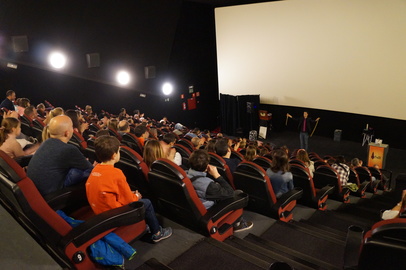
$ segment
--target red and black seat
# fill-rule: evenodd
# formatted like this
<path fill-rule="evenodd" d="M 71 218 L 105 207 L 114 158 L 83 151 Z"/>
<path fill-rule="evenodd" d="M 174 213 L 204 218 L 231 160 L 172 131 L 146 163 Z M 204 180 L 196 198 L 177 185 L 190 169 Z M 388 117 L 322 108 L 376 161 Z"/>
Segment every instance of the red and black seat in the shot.
<path fill-rule="evenodd" d="M 357 269 L 361 270 L 378 269 L 386 269 L 391 270 L 406 269 L 406 244 L 406 219 L 402 218 L 396 218 L 394 219 L 386 220 L 375 223 L 369 231 L 364 234 L 361 228 L 357 227 L 351 229 L 347 235 L 345 255 L 350 255 L 344 260 L 345 262 L 344 269 Z"/>
<path fill-rule="evenodd" d="M 181 155 L 182 159 L 182 165 L 186 167 L 187 168 L 189 168 L 189 158 L 191 154 L 191 151 L 183 145 L 177 144 L 176 143 L 173 147 L 175 148 L 177 152 Z"/>
<path fill-rule="evenodd" d="M 255 158 L 254 158 L 253 162 L 258 165 L 262 167 L 265 171 L 272 166 L 272 160 L 270 160 L 270 159 L 263 156 L 259 156 Z"/>
<path fill-rule="evenodd" d="M 151 194 L 148 182 L 148 175 L 149 169 L 141 156 L 137 152 L 130 148 L 126 146 L 122 145 L 120 148 L 120 160 L 114 165 L 118 168 L 121 169 L 126 176 L 128 183 L 133 190 L 138 190 L 142 195 L 149 198 Z"/>
<path fill-rule="evenodd" d="M 327 201 L 328 197 L 334 190 L 334 186 L 328 185 L 320 189 L 316 189 L 314 185 L 313 180 L 309 173 L 308 169 L 300 165 L 292 164 L 290 170 L 293 175 L 293 181 L 295 187 L 300 187 L 303 191 L 302 198 L 298 200 L 298 203 L 302 204 L 321 210 L 325 210 L 327 207 Z"/>
<path fill-rule="evenodd" d="M 23 115 L 19 117 L 19 119 L 21 123 L 21 132 L 26 135 L 29 136 L 33 136 L 32 123 L 32 119 L 28 116 L 24 114 Z"/>
<path fill-rule="evenodd" d="M 243 212 L 243 208 L 247 206 L 248 202 L 248 195 L 244 193 L 240 193 L 233 198 L 223 200 L 218 202 L 207 210 L 196 193 L 191 181 L 187 176 L 185 171 L 174 163 L 166 159 L 159 159 L 152 164 L 151 169 L 148 175 L 150 185 L 157 201 L 157 205 L 158 212 L 167 217 L 219 241 L 223 241 L 233 234 L 233 224 L 239 220 Z"/>
<path fill-rule="evenodd" d="M 195 147 L 191 141 L 185 138 L 184 138 L 177 140 L 177 144 L 183 145 L 184 146 L 192 152 L 195 150 Z"/>
<path fill-rule="evenodd" d="M 369 191 L 375 194 L 377 193 L 377 189 L 379 184 L 380 184 L 380 180 L 376 179 L 374 180 L 368 168 L 363 166 L 359 166 L 354 168 L 357 173 L 359 177 L 360 182 L 362 183 L 365 181 L 366 181 L 370 183 L 369 187 Z"/>
<path fill-rule="evenodd" d="M 40 143 L 42 140 L 42 133 L 45 126 L 45 123 L 41 120 L 37 119 L 33 119 L 32 122 L 32 132 L 33 132 L 32 136 L 38 140 Z"/>
<path fill-rule="evenodd" d="M 4 152 L 0 151 L 0 203 L 10 214 L 50 255 L 61 267 L 69 269 L 95 269 L 100 267 L 89 258 L 88 247 L 112 231 L 128 242 L 133 240 L 144 234 L 146 227 L 144 219 L 145 211 L 142 202 L 137 202 L 96 215 L 94 215 L 87 202 L 86 197 L 82 198 L 77 197 L 80 192 L 72 192 L 72 188 L 66 191 L 62 190 L 55 196 L 48 197 L 50 205 L 39 192 L 32 181 L 26 175 L 24 170 Z M 54 210 L 65 210 L 69 209 L 73 211 L 65 213 L 77 219 L 85 220 L 85 222 L 73 228 L 61 217 Z M 78 201 L 87 203 L 85 205 L 77 205 Z M 76 205 L 72 208 L 71 203 Z"/>
<path fill-rule="evenodd" d="M 330 198 L 341 201 L 345 203 L 349 203 L 349 199 L 350 189 L 341 185 L 340 177 L 334 169 L 330 166 L 322 165 L 317 168 L 314 173 L 313 177 L 313 181 L 316 189 L 320 189 L 328 185 L 334 186 L 334 193 L 330 194 Z"/>
<path fill-rule="evenodd" d="M 249 195 L 249 201 L 247 209 L 282 221 L 288 222 L 293 218 L 292 211 L 296 205 L 296 201 L 301 197 L 303 192 L 300 188 L 296 188 L 284 194 L 278 198 L 275 195 L 270 180 L 265 171 L 262 167 L 252 162 L 242 161 L 238 166 L 233 175 L 236 188 L 242 190 Z"/>
<path fill-rule="evenodd" d="M 141 143 L 137 137 L 134 134 L 130 133 L 126 133 L 124 134 L 123 134 L 121 143 L 128 146 L 129 147 L 135 151 L 141 156 L 143 156 L 143 147 Z"/>
<path fill-rule="evenodd" d="M 245 160 L 244 159 L 244 155 L 241 153 L 233 150 L 232 149 L 230 158 L 235 158 L 240 160 L 241 161 Z"/>
<path fill-rule="evenodd" d="M 71 138 L 68 143 L 74 145 L 78 147 L 80 151 L 84 154 L 87 147 L 87 143 L 83 136 L 78 132 L 74 130 Z"/>
<path fill-rule="evenodd" d="M 393 172 L 382 169 L 380 169 L 373 167 L 368 167 L 369 170 L 372 176 L 376 178 L 375 179 L 380 181 L 377 188 L 382 190 L 387 191 L 390 189 L 390 178 L 386 179 L 384 176 L 383 172 L 388 172 L 390 175 L 390 177 L 392 173 Z"/>
<path fill-rule="evenodd" d="M 209 152 L 210 159 L 209 164 L 215 166 L 217 169 L 220 175 L 235 189 L 235 187 L 233 179 L 233 175 L 225 160 L 223 158 L 216 154 L 211 152 Z"/>
<path fill-rule="evenodd" d="M 366 198 L 366 190 L 367 190 L 370 183 L 366 181 L 365 181 L 362 183 L 361 184 L 358 175 L 358 173 L 352 168 L 350 168 L 349 177 L 349 183 L 353 183 L 357 185 L 358 186 L 358 190 L 355 192 L 351 192 L 351 194 L 362 198 Z"/>

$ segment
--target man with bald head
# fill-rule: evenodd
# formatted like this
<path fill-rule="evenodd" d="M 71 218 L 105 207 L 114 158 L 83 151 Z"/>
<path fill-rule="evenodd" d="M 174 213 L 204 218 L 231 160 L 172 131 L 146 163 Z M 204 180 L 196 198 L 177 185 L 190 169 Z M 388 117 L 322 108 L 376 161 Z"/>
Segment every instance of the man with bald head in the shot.
<path fill-rule="evenodd" d="M 32 180 L 41 194 L 44 195 L 61 189 L 66 186 L 77 183 L 75 182 L 66 182 L 67 175 L 73 171 L 78 172 L 90 171 L 93 167 L 91 163 L 85 158 L 78 148 L 68 143 L 72 136 L 73 132 L 73 124 L 70 118 L 64 115 L 53 117 L 48 126 L 48 130 L 49 138 L 43 142 L 32 158 L 28 166 L 27 174 Z M 79 179 L 84 181 L 87 179 Z"/>

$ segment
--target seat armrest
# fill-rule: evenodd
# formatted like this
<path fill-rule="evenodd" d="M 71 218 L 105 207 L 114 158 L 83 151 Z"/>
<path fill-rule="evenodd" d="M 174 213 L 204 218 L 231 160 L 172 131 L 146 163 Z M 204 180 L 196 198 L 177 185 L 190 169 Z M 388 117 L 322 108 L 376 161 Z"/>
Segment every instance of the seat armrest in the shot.
<path fill-rule="evenodd" d="M 65 209 L 67 206 L 71 210 L 76 210 L 84 206 L 88 205 L 88 201 L 87 199 L 86 192 L 85 183 L 81 183 L 76 185 L 64 188 L 60 190 L 51 193 L 44 196 L 45 200 L 53 210 L 58 210 Z"/>
<path fill-rule="evenodd" d="M 343 187 L 342 190 L 341 195 L 344 196 L 348 196 L 350 194 L 351 190 L 347 187 Z"/>
<path fill-rule="evenodd" d="M 344 262 L 343 269 L 357 269 L 359 254 L 362 245 L 363 239 L 363 229 L 360 227 L 352 225 L 348 228 L 345 247 L 343 260 Z"/>
<path fill-rule="evenodd" d="M 327 185 L 322 188 L 323 189 L 318 190 L 316 196 L 318 200 L 325 197 L 325 196 L 329 196 L 328 195 L 333 193 L 335 188 L 335 186 L 331 185 Z"/>
<path fill-rule="evenodd" d="M 365 181 L 362 183 L 361 183 L 359 188 L 360 190 L 364 190 L 365 191 L 368 187 L 370 183 L 371 182 Z"/>
<path fill-rule="evenodd" d="M 231 211 L 241 209 L 247 206 L 248 204 L 249 198 L 248 194 L 242 192 L 236 195 L 232 198 L 222 200 L 217 203 L 210 208 L 208 210 L 206 214 L 202 217 L 202 221 L 206 224 L 211 220 L 214 222 L 218 221 L 221 218 L 227 213 Z"/>
<path fill-rule="evenodd" d="M 295 187 L 295 188 L 281 195 L 277 200 L 277 201 L 273 207 L 275 211 L 276 210 L 282 207 L 282 208 L 289 204 L 290 202 L 294 200 L 298 200 L 302 197 L 303 193 L 303 191 L 301 188 L 297 187 Z"/>
<path fill-rule="evenodd" d="M 118 227 L 123 226 L 134 224 L 144 220 L 145 216 L 145 210 L 144 206 L 142 202 L 134 202 L 127 205 L 117 208 L 109 210 L 98 215 L 95 215 L 71 230 L 68 234 L 63 237 L 60 242 L 60 247 L 65 248 L 69 243 L 73 243 L 77 247 L 82 245 L 88 241 L 102 233 L 107 231 Z"/>

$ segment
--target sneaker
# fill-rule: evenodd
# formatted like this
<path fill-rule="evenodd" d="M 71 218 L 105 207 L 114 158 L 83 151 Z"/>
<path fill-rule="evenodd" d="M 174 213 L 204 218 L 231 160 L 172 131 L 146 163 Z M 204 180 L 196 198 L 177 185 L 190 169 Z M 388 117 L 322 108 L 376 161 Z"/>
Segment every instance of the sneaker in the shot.
<path fill-rule="evenodd" d="M 172 234 L 172 228 L 170 227 L 164 228 L 160 227 L 160 231 L 152 236 L 152 240 L 155 244 L 156 243 L 162 240 L 169 238 Z"/>
<path fill-rule="evenodd" d="M 246 220 L 242 221 L 241 221 L 239 225 L 234 227 L 234 232 L 239 232 L 247 230 L 252 228 L 253 226 L 253 222 L 249 221 L 244 221 Z"/>

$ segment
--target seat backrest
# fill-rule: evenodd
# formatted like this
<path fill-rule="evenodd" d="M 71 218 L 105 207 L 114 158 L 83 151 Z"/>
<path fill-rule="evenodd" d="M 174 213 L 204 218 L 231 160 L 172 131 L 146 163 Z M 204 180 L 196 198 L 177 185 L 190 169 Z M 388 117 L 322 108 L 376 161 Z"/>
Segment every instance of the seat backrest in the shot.
<path fill-rule="evenodd" d="M 357 186 L 360 186 L 360 181 L 358 175 L 358 174 L 355 170 L 354 168 L 350 168 L 349 178 L 349 182 L 357 184 Z"/>
<path fill-rule="evenodd" d="M 33 136 L 32 123 L 32 119 L 26 115 L 25 114 L 19 117 L 21 124 L 21 132 L 26 135 L 29 136 Z"/>
<path fill-rule="evenodd" d="M 159 159 L 151 164 L 151 170 L 148 175 L 150 185 L 155 195 L 160 213 L 176 220 L 180 220 L 184 223 L 194 226 L 200 221 L 207 211 L 203 204 L 198 197 L 196 192 L 190 180 L 187 176 L 185 171 L 174 163 L 166 159 Z"/>
<path fill-rule="evenodd" d="M 134 134 L 130 133 L 127 133 L 123 134 L 121 143 L 122 143 L 126 145 L 135 151 L 141 156 L 143 156 L 143 147 L 138 139 Z"/>
<path fill-rule="evenodd" d="M 357 166 L 359 167 L 355 167 L 355 171 L 358 173 L 359 179 L 361 183 L 365 181 L 371 182 L 372 180 L 372 176 L 368 168 L 363 166 Z"/>
<path fill-rule="evenodd" d="M 189 158 L 191 154 L 191 151 L 187 148 L 185 146 L 178 144 L 176 144 L 173 146 L 176 150 L 182 157 L 182 165 L 188 168 L 189 166 Z"/>
<path fill-rule="evenodd" d="M 302 161 L 294 158 L 290 160 L 289 163 L 290 164 L 296 164 L 300 165 L 304 167 L 306 167 L 305 163 Z"/>
<path fill-rule="evenodd" d="M 82 135 L 78 132 L 74 130 L 71 138 L 68 143 L 72 144 L 76 146 L 83 152 L 87 147 L 87 143 Z"/>
<path fill-rule="evenodd" d="M 235 158 L 240 160 L 241 161 L 245 160 L 244 159 L 244 155 L 243 154 L 233 150 L 232 149 L 230 158 Z"/>
<path fill-rule="evenodd" d="M 137 152 L 130 148 L 126 146 L 122 145 L 120 148 L 120 160 L 114 165 L 118 168 L 122 170 L 127 179 L 128 184 L 134 189 L 138 189 L 140 193 L 146 196 L 151 193 L 148 182 L 148 175 L 149 169 L 141 156 Z"/>
<path fill-rule="evenodd" d="M 404 259 L 406 255 L 405 241 L 406 239 L 406 219 L 402 218 L 394 218 L 396 219 L 385 220 L 374 224 L 371 230 L 364 234 L 364 239 L 359 258 L 358 269 L 400 269 L 405 267 L 405 263 Z"/>
<path fill-rule="evenodd" d="M 253 162 L 258 165 L 262 167 L 265 171 L 272 166 L 272 160 L 270 160 L 270 159 L 263 156 L 259 156 L 255 158 L 254 158 Z"/>
<path fill-rule="evenodd" d="M 249 209 L 255 209 L 255 211 L 268 216 L 271 211 L 271 207 L 275 204 L 277 200 L 275 195 L 269 178 L 263 168 L 253 162 L 243 161 L 238 165 L 236 170 L 234 173 L 234 183 L 236 188 L 242 190 L 249 195 Z"/>
<path fill-rule="evenodd" d="M 316 196 L 316 190 L 314 185 L 313 180 L 309 173 L 308 169 L 303 167 L 303 166 L 296 164 L 291 164 L 290 169 L 291 173 L 293 174 L 293 178 L 294 186 L 302 188 L 303 192 L 302 200 L 310 202 L 312 202 Z"/>
<path fill-rule="evenodd" d="M 380 170 L 374 167 L 368 167 L 369 172 L 370 170 L 371 175 L 375 177 L 376 180 L 382 180 L 382 174 Z"/>
<path fill-rule="evenodd" d="M 334 186 L 335 188 L 335 193 L 340 193 L 342 190 L 342 188 L 339 176 L 335 170 L 329 166 L 325 165 L 322 165 L 317 168 L 314 173 L 313 177 L 313 181 L 316 188 L 316 189 L 320 189 L 328 185 Z"/>
<path fill-rule="evenodd" d="M 215 166 L 216 166 L 217 169 L 220 175 L 235 189 L 234 183 L 233 180 L 233 176 L 230 169 L 224 159 L 215 153 L 209 152 L 210 159 L 209 164 Z"/>
<path fill-rule="evenodd" d="M 120 141 L 122 140 L 122 136 L 115 130 L 111 128 L 108 128 L 108 131 L 110 135 L 115 137 Z"/>
<path fill-rule="evenodd" d="M 314 166 L 316 170 L 318 167 L 323 165 L 328 166 L 328 164 L 322 160 L 317 160 L 315 161 L 314 162 Z"/>
<path fill-rule="evenodd" d="M 184 138 L 183 138 L 179 140 L 178 139 L 177 144 L 183 145 L 184 146 L 192 152 L 196 149 L 195 148 L 192 142 L 191 141 Z"/>

